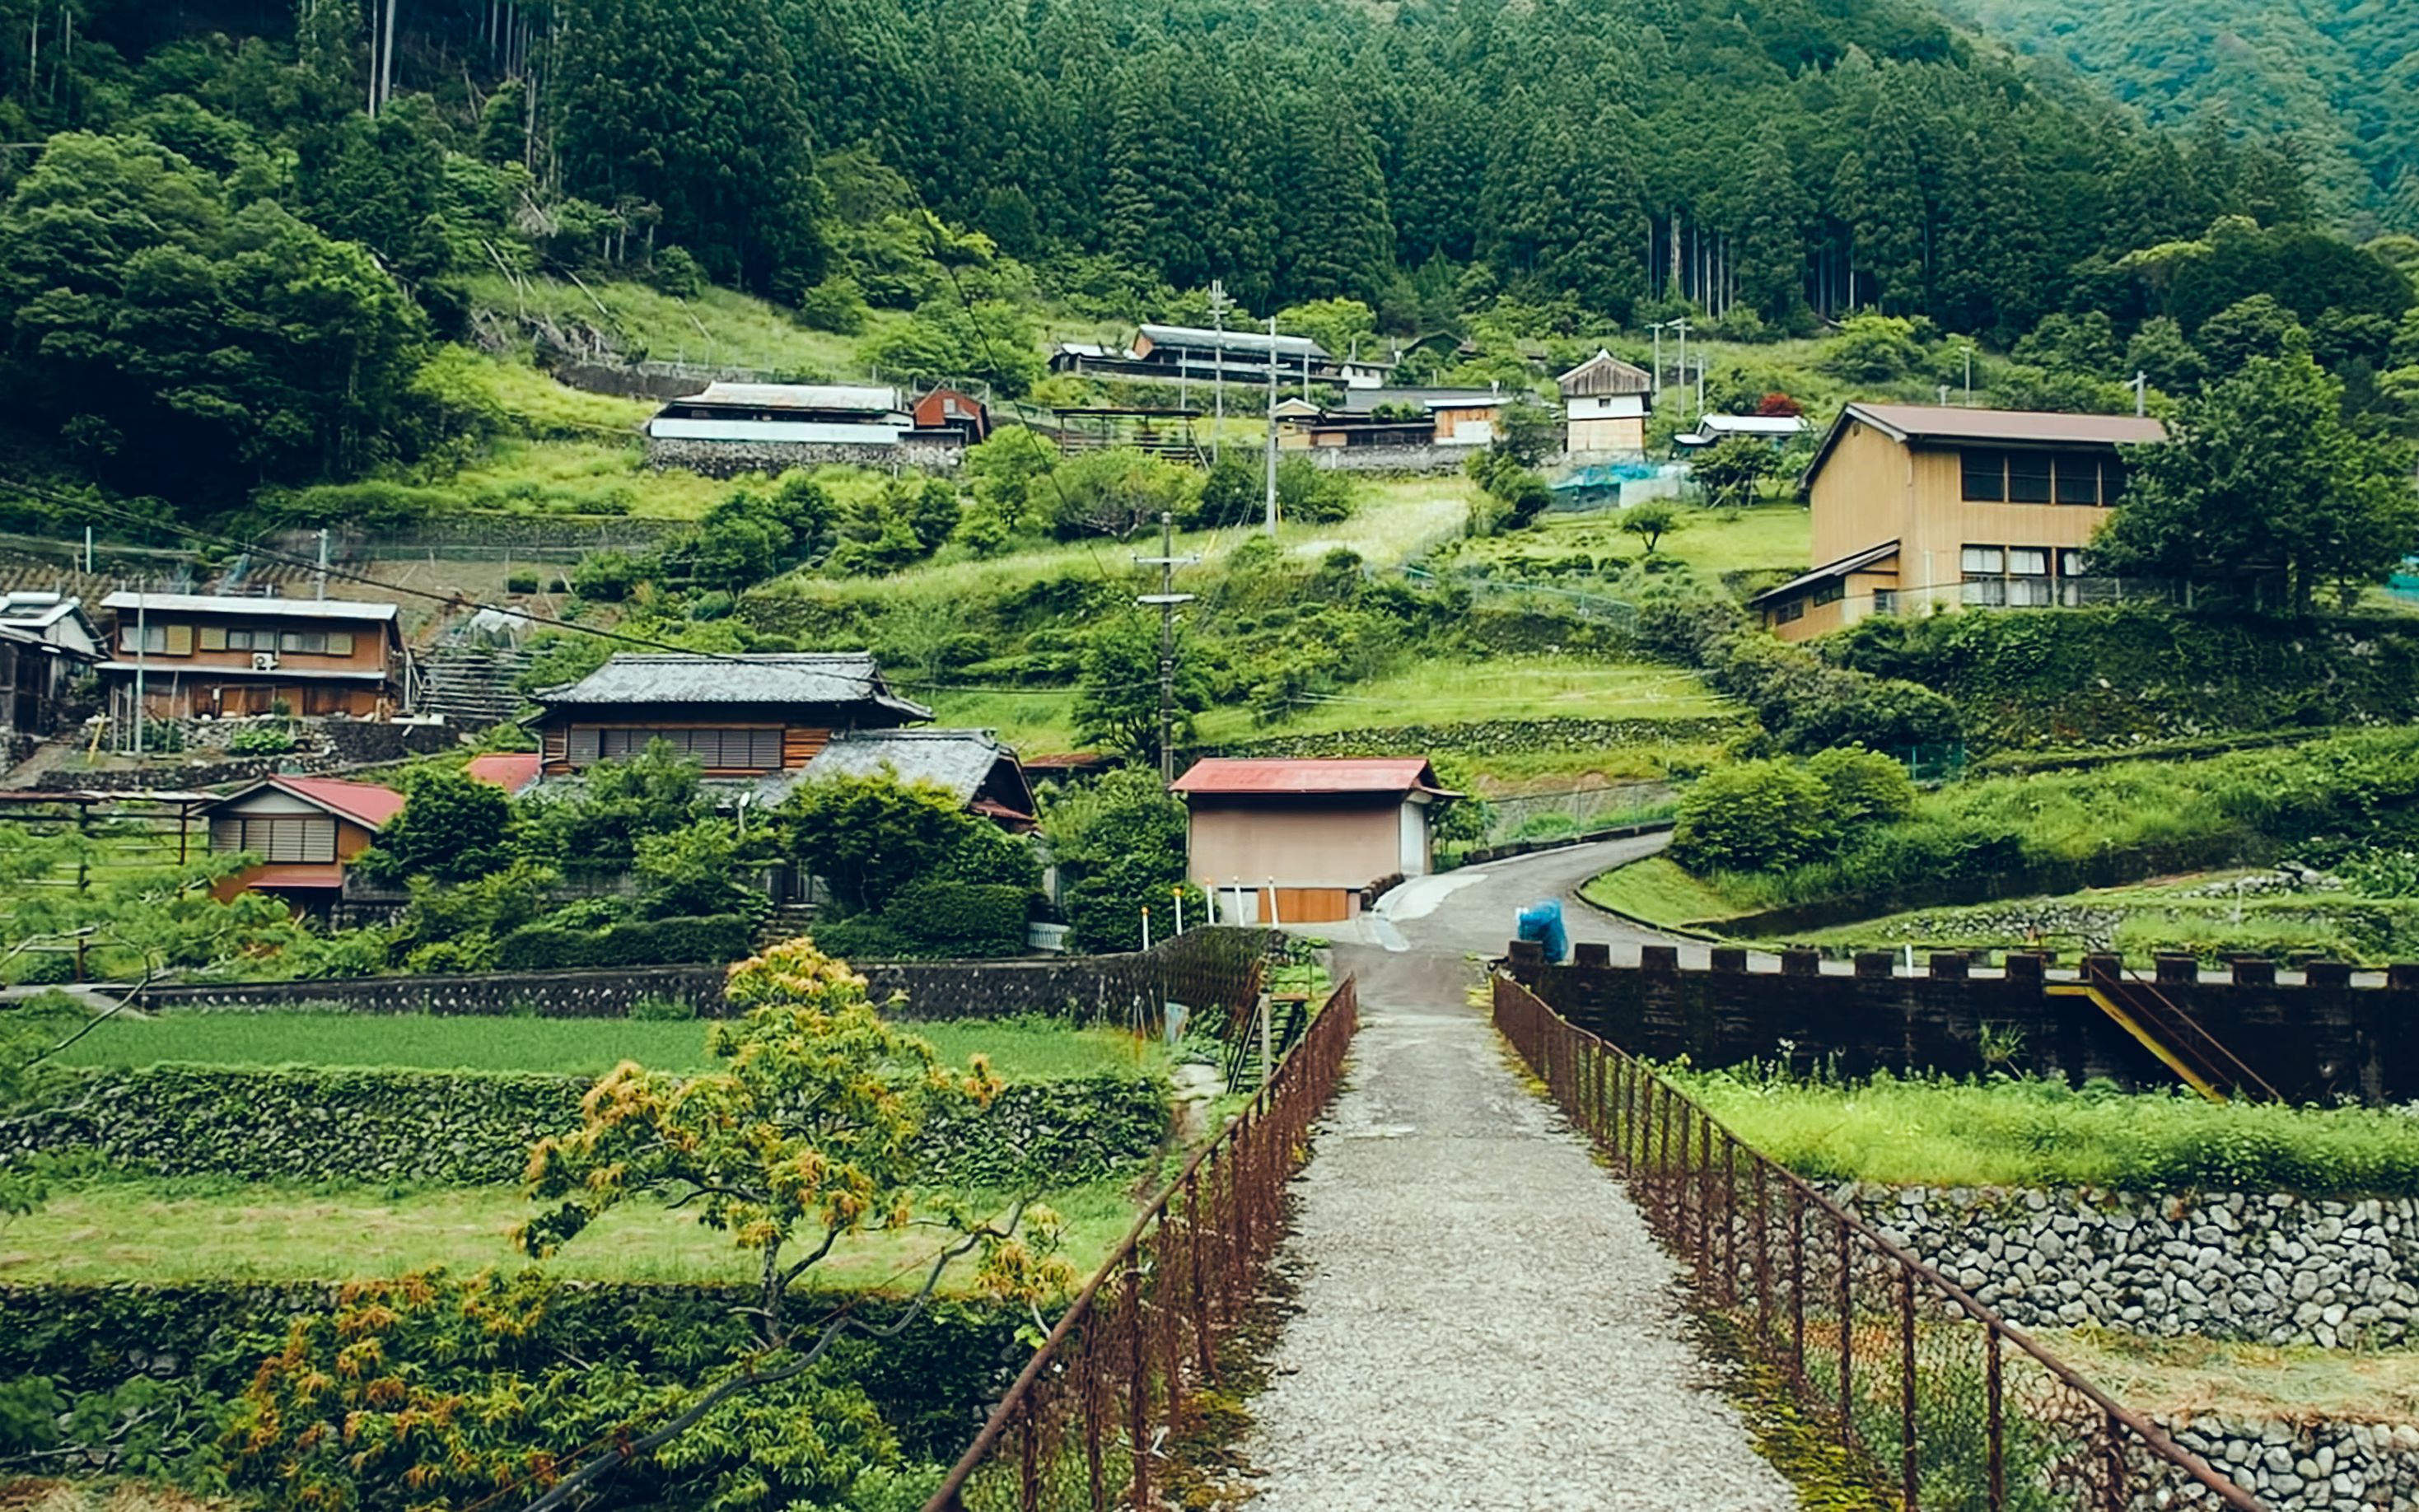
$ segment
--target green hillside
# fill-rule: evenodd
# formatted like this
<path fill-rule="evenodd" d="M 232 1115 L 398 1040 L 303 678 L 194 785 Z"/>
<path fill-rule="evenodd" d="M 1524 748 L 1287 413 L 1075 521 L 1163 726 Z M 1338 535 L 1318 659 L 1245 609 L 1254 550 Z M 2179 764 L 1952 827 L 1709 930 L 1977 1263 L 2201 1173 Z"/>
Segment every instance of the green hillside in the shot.
<path fill-rule="evenodd" d="M 2309 172 L 2312 186 L 2328 212 L 2402 232 L 2419 232 L 2419 10 L 2377 0 L 1949 0 L 1949 8 L 1978 27 L 2062 65 L 2165 126 L 2288 142 Z"/>

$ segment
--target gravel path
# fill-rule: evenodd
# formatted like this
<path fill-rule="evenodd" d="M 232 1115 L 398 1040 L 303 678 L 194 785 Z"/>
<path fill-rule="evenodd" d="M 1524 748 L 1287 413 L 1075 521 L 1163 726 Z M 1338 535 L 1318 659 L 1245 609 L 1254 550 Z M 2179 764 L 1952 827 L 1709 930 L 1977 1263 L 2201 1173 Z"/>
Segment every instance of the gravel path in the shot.
<path fill-rule="evenodd" d="M 1257 1426 L 1245 1454 L 1264 1473 L 1254 1512 L 1369 1512 L 1373 1509 L 1664 1509 L 1718 1512 L 1795 1508 L 1793 1490 L 1755 1451 L 1734 1410 L 1703 1382 L 1672 1285 L 1674 1272 L 1626 1197 L 1548 1106 L 1515 1081 L 1486 1016 L 1466 1002 L 1475 968 L 1443 951 L 1396 953 L 1338 947 L 1338 969 L 1359 972 L 1363 1018 L 1350 1082 L 1332 1112 L 1301 1183 L 1300 1226 L 1281 1256 L 1302 1288 L 1276 1349 L 1274 1382 L 1253 1405 Z"/>

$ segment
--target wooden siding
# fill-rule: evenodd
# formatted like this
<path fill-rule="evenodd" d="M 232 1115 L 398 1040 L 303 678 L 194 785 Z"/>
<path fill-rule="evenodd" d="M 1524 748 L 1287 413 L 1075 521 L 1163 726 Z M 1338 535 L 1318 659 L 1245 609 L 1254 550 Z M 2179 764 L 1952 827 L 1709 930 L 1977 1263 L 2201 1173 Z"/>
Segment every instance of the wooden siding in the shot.
<path fill-rule="evenodd" d="M 792 726 L 786 729 L 783 747 L 783 765 L 785 769 L 795 770 L 803 767 L 818 756 L 830 742 L 833 733 L 827 729 Z"/>
<path fill-rule="evenodd" d="M 1835 562 L 1902 535 L 1906 528 L 1915 483 L 1912 454 L 1887 434 L 1862 422 L 1851 422 L 1810 489 L 1812 566 Z"/>
<path fill-rule="evenodd" d="M 565 775 L 597 760 L 598 733 L 606 729 L 668 732 L 698 730 L 778 730 L 780 733 L 780 769 L 796 770 L 806 765 L 829 744 L 832 734 L 830 728 L 786 725 L 760 720 L 715 719 L 658 720 L 603 718 L 550 723 L 541 728 L 542 771 L 548 776 Z M 755 775 L 762 769 L 751 767 L 705 767 L 705 776 L 740 777 Z"/>

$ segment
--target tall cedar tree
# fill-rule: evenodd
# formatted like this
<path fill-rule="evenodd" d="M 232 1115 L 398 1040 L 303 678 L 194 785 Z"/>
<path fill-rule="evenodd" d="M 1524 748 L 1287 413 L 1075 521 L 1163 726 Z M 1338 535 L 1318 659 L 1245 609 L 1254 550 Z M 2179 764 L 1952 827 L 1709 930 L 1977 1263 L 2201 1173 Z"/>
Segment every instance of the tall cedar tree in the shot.
<path fill-rule="evenodd" d="M 1391 271 L 1394 235 L 1388 210 L 1384 178 L 1372 140 L 1352 101 L 1334 97 L 1316 106 L 1308 120 L 1297 121 L 1288 142 L 1287 179 L 1290 189 L 1281 202 L 1282 244 L 1280 298 L 1290 303 L 1342 297 L 1375 302 Z"/>
<path fill-rule="evenodd" d="M 575 0 L 557 19 L 557 145 L 568 191 L 607 207 L 633 200 L 660 207 L 662 237 L 689 250 L 715 281 L 791 300 L 822 279 L 827 255 L 819 222 L 823 196 L 812 169 L 810 127 L 797 94 L 797 69 L 765 0 Z"/>

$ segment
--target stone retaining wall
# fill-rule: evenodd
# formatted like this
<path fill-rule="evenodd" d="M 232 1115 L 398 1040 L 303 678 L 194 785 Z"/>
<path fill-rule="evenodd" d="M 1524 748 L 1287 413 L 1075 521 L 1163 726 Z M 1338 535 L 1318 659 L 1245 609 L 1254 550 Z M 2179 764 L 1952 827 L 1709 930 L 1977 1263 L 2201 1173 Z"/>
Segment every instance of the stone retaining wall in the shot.
<path fill-rule="evenodd" d="M 723 479 L 756 472 L 777 475 L 788 470 L 836 464 L 886 469 L 911 468 L 929 472 L 954 472 L 963 463 L 965 448 L 957 441 L 905 441 L 889 445 L 858 443 L 736 442 L 649 439 L 646 443 L 647 464 L 656 470 L 675 468 Z"/>
<path fill-rule="evenodd" d="M 1288 451 L 1283 455 L 1307 455 L 1317 468 L 1330 471 L 1375 473 L 1433 474 L 1461 472 L 1470 457 L 1484 447 L 1426 445 L 1423 446 L 1369 446 L 1348 447 L 1317 446 Z"/>
<path fill-rule="evenodd" d="M 1198 928 L 1144 952 L 1012 961 L 872 963 L 859 964 L 876 1001 L 904 992 L 910 1004 L 902 1018 L 923 1021 L 1044 1015 L 1121 1023 L 1139 1006 L 1154 1014 L 1163 995 L 1197 1006 L 1231 1000 L 1253 954 L 1267 942 L 1265 931 Z M 523 1013 L 567 1018 L 621 1017 L 641 997 L 686 998 L 706 1017 L 723 1016 L 724 964 L 688 964 L 606 969 L 404 976 L 279 982 L 177 985 L 152 988 L 141 995 L 145 1011 L 290 1011 L 305 1006 L 331 1011 L 499 1016 Z"/>
<path fill-rule="evenodd" d="M 2095 1326 L 2158 1336 L 2192 1335 L 2266 1344 L 2352 1348 L 2408 1344 L 2419 1291 L 2419 1202 L 2408 1197 L 2326 1202 L 2285 1195 L 2229 1193 L 2181 1196 L 1851 1185 L 1839 1199 L 2011 1321 L 2028 1327 Z"/>
<path fill-rule="evenodd" d="M 2193 1450 L 2274 1512 L 2362 1512 L 2366 1507 L 2419 1505 L 2419 1427 L 2407 1424 L 2326 1422 L 2303 1424 L 2201 1413 L 2164 1424 L 2180 1445 Z"/>

